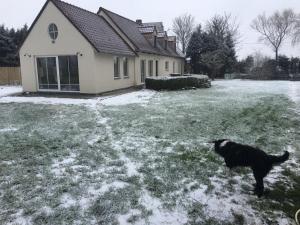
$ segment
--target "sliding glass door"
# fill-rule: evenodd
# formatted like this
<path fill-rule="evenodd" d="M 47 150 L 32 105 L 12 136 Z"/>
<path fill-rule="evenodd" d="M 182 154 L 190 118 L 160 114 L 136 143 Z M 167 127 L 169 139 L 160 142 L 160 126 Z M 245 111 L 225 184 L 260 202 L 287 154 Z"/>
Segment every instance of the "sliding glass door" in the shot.
<path fill-rule="evenodd" d="M 78 67 L 78 63 L 77 56 L 60 56 L 58 57 L 59 65 L 60 85 L 61 91 L 79 91 L 79 80 Z"/>
<path fill-rule="evenodd" d="M 57 72 L 56 57 L 49 57 L 45 58 L 37 58 L 37 69 L 38 73 L 39 89 L 56 90 L 58 90 L 58 79 Z"/>
<path fill-rule="evenodd" d="M 77 56 L 59 56 L 55 57 L 37 57 L 37 68 L 38 76 L 39 90 L 47 91 L 56 91 L 71 92 L 75 92 L 80 91 L 79 81 L 78 62 Z"/>

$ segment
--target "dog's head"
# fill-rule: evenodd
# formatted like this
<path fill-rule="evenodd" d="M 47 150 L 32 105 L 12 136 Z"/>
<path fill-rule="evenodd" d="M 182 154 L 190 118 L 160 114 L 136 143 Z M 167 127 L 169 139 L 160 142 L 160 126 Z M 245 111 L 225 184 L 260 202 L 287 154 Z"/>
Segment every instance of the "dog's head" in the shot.
<path fill-rule="evenodd" d="M 219 148 L 223 146 L 220 146 L 224 143 L 226 143 L 226 141 L 229 142 L 229 139 L 219 139 L 221 140 L 216 140 L 208 142 L 214 144 L 214 149 L 217 153 L 221 154 L 221 148 Z"/>

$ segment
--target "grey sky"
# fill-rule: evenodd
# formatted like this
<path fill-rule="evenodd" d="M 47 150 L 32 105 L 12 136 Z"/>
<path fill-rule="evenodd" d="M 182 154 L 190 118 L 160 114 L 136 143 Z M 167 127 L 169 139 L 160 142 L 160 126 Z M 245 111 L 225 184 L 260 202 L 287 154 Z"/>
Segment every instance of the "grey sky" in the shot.
<path fill-rule="evenodd" d="M 300 13 L 300 0 L 252 0 L 248 1 L 242 0 L 183 0 L 150 0 L 148 1 L 134 0 L 65 0 L 68 2 L 94 12 L 101 6 L 129 18 L 133 20 L 140 18 L 146 22 L 163 21 L 166 29 L 171 28 L 173 18 L 186 12 L 192 14 L 195 18 L 197 23 L 203 24 L 215 14 L 232 13 L 232 15 L 237 17 L 237 20 L 240 25 L 240 31 L 242 35 L 242 41 L 239 47 L 238 52 L 239 57 L 242 58 L 258 50 L 267 55 L 273 56 L 272 50 L 264 45 L 258 43 L 258 35 L 250 27 L 251 21 L 259 14 L 263 13 L 270 14 L 277 10 L 288 8 L 292 8 L 298 13 Z M 4 23 L 7 27 L 19 27 L 26 23 L 30 25 L 45 2 L 44 0 L 10 0 L 1 2 L 0 23 Z M 280 52 L 290 56 L 300 56 L 300 45 L 292 48 L 289 43 L 285 43 Z"/>

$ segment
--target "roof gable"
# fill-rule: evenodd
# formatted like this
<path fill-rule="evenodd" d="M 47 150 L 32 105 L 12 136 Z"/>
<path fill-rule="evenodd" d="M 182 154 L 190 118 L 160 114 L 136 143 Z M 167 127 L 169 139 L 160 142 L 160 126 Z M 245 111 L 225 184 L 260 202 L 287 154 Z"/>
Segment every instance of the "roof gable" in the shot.
<path fill-rule="evenodd" d="M 129 19 L 110 11 L 101 7 L 98 12 L 99 15 L 103 11 L 114 23 L 128 38 L 137 48 L 137 52 L 138 51 L 145 53 L 155 54 L 173 57 L 183 57 L 182 55 L 175 50 L 169 48 L 165 49 L 165 48 L 158 44 L 156 48 L 150 43 L 153 43 L 153 41 L 149 41 L 144 37 L 143 33 L 147 33 L 148 28 L 142 28 L 148 23 L 143 23 L 143 26 Z M 153 26 L 150 27 L 156 27 L 161 25 L 163 24 L 159 22 L 157 23 L 149 23 Z M 166 34 L 165 32 L 162 33 Z"/>
<path fill-rule="evenodd" d="M 45 4 L 30 28 L 26 38 L 21 46 L 24 44 L 31 31 L 40 17 L 43 13 L 50 1 L 81 34 L 91 45 L 97 52 L 112 54 L 135 55 L 134 51 L 124 42 L 121 38 L 109 25 L 105 20 L 96 14 L 83 9 L 61 1 L 59 0 L 48 0 Z"/>

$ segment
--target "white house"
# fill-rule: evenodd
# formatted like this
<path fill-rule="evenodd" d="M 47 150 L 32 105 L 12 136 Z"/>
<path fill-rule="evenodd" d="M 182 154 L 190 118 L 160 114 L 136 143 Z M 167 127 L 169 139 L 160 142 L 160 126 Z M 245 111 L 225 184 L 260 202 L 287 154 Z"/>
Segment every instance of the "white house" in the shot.
<path fill-rule="evenodd" d="M 96 14 L 59 0 L 48 0 L 45 4 L 30 28 L 29 33 L 19 51 L 20 55 L 23 90 L 27 92 L 74 92 L 94 94 L 141 85 L 147 76 L 161 76 L 173 73 L 182 73 L 184 65 L 184 56 L 176 49 L 176 37 L 169 37 L 165 31 L 162 22 L 144 23 L 140 20 L 133 21 L 101 7 Z"/>

